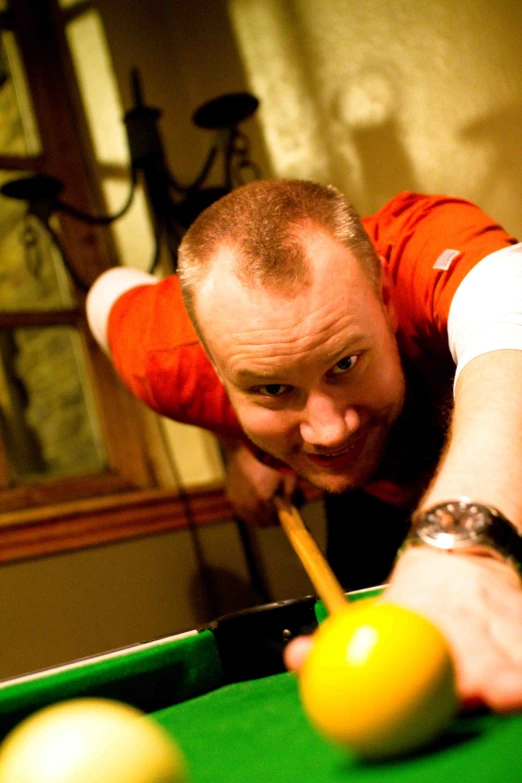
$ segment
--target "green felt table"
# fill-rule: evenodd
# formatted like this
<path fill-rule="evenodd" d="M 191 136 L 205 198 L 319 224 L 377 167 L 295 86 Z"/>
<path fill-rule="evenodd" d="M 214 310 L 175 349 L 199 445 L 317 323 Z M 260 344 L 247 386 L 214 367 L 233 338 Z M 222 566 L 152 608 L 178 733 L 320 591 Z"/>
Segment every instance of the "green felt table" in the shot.
<path fill-rule="evenodd" d="M 437 744 L 407 758 L 379 764 L 362 763 L 343 750 L 330 744 L 314 733 L 300 707 L 296 677 L 283 671 L 282 650 L 289 637 L 312 630 L 324 612 L 312 596 L 262 607 L 220 619 L 199 630 L 138 645 L 0 683 L 0 736 L 4 735 L 23 718 L 46 705 L 71 698 L 93 696 L 123 700 L 147 712 L 173 735 L 187 758 L 191 783 L 211 782 L 271 783 L 330 783 L 374 781 L 439 783 L 449 781 L 463 783 L 522 783 L 522 715 L 502 716 L 483 713 L 457 717 Z M 369 591 L 350 596 L 352 600 L 377 592 Z"/>

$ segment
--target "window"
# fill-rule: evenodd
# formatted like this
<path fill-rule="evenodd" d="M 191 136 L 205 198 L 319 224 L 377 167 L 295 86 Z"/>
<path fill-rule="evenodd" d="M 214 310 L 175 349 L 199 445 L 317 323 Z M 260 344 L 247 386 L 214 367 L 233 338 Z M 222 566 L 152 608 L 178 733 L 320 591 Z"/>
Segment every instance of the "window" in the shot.
<path fill-rule="evenodd" d="M 194 515 L 206 521 L 229 513 L 218 489 L 223 475 L 218 448 L 210 436 L 161 420 L 138 403 L 123 387 L 88 333 L 83 308 L 85 289 L 104 269 L 123 261 L 146 268 L 152 257 L 153 240 L 143 193 L 139 191 L 130 212 L 110 229 L 84 224 L 66 215 L 52 216 L 50 224 L 66 257 L 27 210 L 27 202 L 0 198 L 0 561 L 184 525 L 184 508 L 177 495 L 179 471 L 172 460 L 181 431 L 186 452 L 188 438 L 202 454 L 207 472 L 193 481 L 209 491 L 192 499 Z M 91 214 L 115 211 L 123 202 L 129 187 L 126 142 L 121 118 L 123 114 L 100 19 L 91 3 L 71 0 L 4 0 L 0 5 L 0 184 L 34 173 L 55 177 L 63 183 L 62 199 Z"/>

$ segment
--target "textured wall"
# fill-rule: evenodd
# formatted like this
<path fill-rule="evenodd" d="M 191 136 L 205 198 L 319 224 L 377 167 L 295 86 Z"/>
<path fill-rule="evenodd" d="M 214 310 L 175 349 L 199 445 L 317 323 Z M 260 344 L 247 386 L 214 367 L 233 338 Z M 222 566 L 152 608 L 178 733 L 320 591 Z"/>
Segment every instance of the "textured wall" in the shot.
<path fill-rule="evenodd" d="M 350 195 L 363 214 L 377 208 L 388 198 L 402 189 L 444 192 L 473 199 L 515 233 L 522 234 L 522 220 L 519 203 L 522 196 L 522 173 L 519 162 L 522 119 L 522 54 L 519 37 L 522 30 L 522 6 L 502 0 L 476 0 L 460 3 L 440 0 L 228 0 L 250 81 L 263 103 L 261 119 L 273 170 L 277 176 L 303 176 L 334 183 Z"/>

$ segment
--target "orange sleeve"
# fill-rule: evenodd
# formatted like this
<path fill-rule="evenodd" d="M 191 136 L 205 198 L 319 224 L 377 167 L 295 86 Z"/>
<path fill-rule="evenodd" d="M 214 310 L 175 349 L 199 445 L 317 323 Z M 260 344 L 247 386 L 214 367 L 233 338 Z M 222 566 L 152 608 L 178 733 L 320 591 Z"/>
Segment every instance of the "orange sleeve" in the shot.
<path fill-rule="evenodd" d="M 442 195 L 430 196 L 404 192 L 393 199 L 374 215 L 362 220 L 377 251 L 383 258 L 393 281 L 401 329 L 412 340 L 418 339 L 431 341 L 432 346 L 447 350 L 447 321 L 452 298 L 458 286 L 469 270 L 487 255 L 518 241 L 478 207 L 465 200 Z"/>
<path fill-rule="evenodd" d="M 174 274 L 153 285 L 137 286 L 124 293 L 111 308 L 108 323 L 108 340 L 115 368 L 125 385 L 141 400 L 158 413 L 181 422 L 193 424 L 227 437 L 244 437 L 225 390 L 199 341 L 183 304 L 178 279 Z"/>

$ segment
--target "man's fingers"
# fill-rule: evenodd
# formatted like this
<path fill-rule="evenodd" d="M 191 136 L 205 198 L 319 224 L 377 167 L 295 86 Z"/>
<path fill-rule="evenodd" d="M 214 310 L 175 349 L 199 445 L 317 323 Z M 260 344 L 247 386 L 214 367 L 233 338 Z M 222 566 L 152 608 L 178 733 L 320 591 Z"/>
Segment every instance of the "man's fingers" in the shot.
<path fill-rule="evenodd" d="M 503 713 L 520 710 L 522 702 L 522 673 L 519 669 L 518 671 L 507 671 L 499 673 L 497 677 L 492 681 L 485 694 L 485 700 L 489 707 L 495 711 Z"/>
<path fill-rule="evenodd" d="M 287 668 L 291 671 L 298 672 L 300 669 L 313 644 L 311 636 L 302 636 L 294 638 L 286 647 L 284 653 L 284 661 Z"/>
<path fill-rule="evenodd" d="M 282 485 L 285 498 L 291 498 L 295 494 L 297 487 L 297 476 L 294 474 L 287 474 L 289 473 L 283 475 L 282 480 Z"/>
<path fill-rule="evenodd" d="M 258 521 L 258 526 L 265 528 L 268 527 L 276 527 L 279 523 L 279 518 L 274 503 L 266 504 L 265 513 L 261 516 L 259 516 Z"/>
<path fill-rule="evenodd" d="M 276 526 L 278 523 L 278 517 L 275 507 L 272 503 L 258 502 L 255 506 L 249 507 L 235 507 L 236 515 L 240 517 L 244 522 L 251 526 L 266 527 Z"/>

